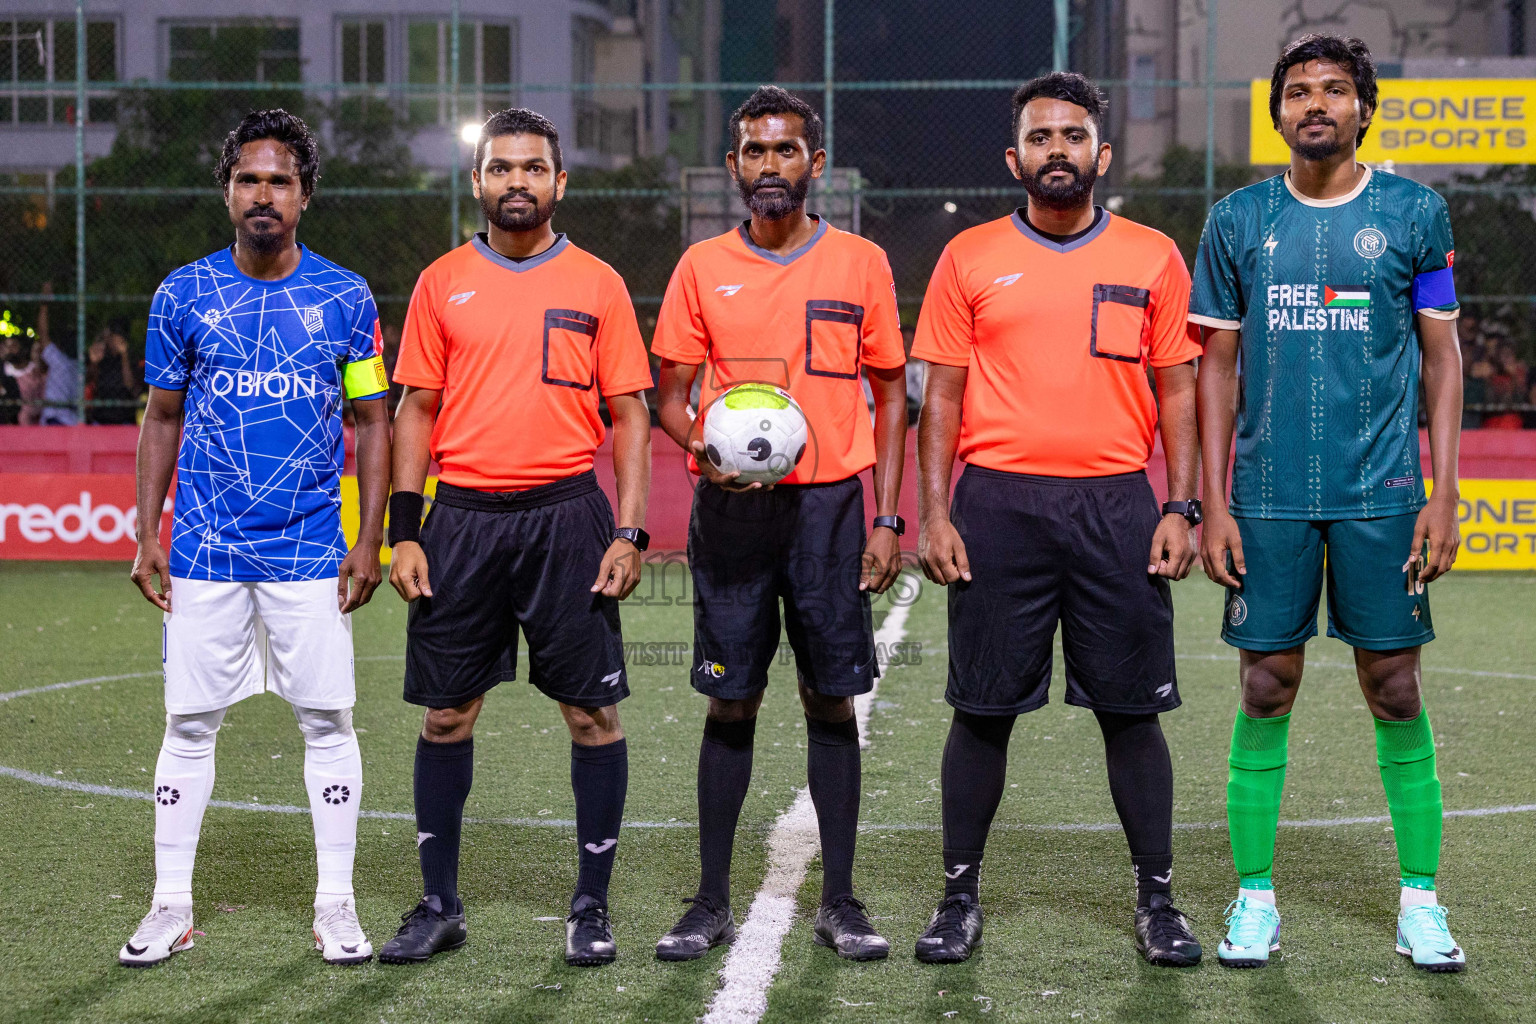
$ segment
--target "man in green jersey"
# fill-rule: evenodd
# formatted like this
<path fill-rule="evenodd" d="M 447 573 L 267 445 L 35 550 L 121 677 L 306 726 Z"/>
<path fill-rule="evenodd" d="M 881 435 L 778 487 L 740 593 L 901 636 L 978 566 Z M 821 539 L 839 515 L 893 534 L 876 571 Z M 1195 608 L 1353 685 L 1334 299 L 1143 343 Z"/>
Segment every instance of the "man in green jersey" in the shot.
<path fill-rule="evenodd" d="M 1446 202 L 1428 187 L 1357 164 L 1356 151 L 1375 111 L 1377 92 L 1372 56 L 1360 40 L 1310 34 L 1287 47 L 1272 72 L 1271 118 L 1292 151 L 1289 172 L 1235 192 L 1213 207 L 1200 242 L 1189 316 L 1206 334 L 1198 387 L 1206 513 L 1201 555 L 1208 576 L 1228 588 L 1223 638 L 1241 651 L 1241 698 L 1229 754 L 1228 817 L 1240 887 L 1218 955 L 1227 967 L 1261 967 L 1278 944 L 1280 923 L 1271 878 L 1291 711 L 1302 677 L 1305 642 L 1314 635 L 1326 564 L 1329 634 L 1352 644 L 1361 689 L 1375 721 L 1376 750 L 1397 844 L 1402 880 L 1396 949 L 1429 971 L 1461 971 L 1466 957 L 1449 933 L 1434 891 L 1441 841 L 1442 804 L 1433 737 L 1420 695 L 1420 646 L 1434 637 L 1425 585 L 1451 568 L 1459 544 L 1457 466 L 1462 386 L 1452 269 L 1454 254 Z M 1435 486 L 1427 503 L 1421 472 L 1417 420 L 1422 365 Z M 1225 478 L 1235 421 L 1237 440 L 1230 506 Z"/>

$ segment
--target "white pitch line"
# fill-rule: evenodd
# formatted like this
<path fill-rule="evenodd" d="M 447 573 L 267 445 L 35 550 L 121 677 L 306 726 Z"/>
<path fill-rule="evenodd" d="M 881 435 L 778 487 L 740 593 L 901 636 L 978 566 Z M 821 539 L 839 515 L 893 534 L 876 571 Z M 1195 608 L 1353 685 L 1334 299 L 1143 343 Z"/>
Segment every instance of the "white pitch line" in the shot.
<path fill-rule="evenodd" d="M 0 765 L 0 775 L 40 786 L 95 795 L 147 801 L 154 799 L 150 792 L 68 780 L 7 766 Z M 270 813 L 309 815 L 312 811 L 306 806 L 261 803 L 245 801 L 210 800 L 208 806 L 222 809 Z M 467 818 L 464 823 L 572 829 L 576 826 L 575 820 L 535 817 Z M 695 823 L 680 821 L 635 821 L 622 823 L 624 828 L 663 829 L 696 827 Z M 363 809 L 359 817 L 376 819 L 414 821 L 414 813 Z"/>
<path fill-rule="evenodd" d="M 1478 677 L 1523 680 L 1536 680 L 1536 674 L 1532 674 L 1459 668 L 1450 666 L 1439 666 L 1423 665 L 1421 669 L 1423 675 L 1445 674 Z M 1176 653 L 1176 660 L 1222 662 L 1229 662 L 1235 665 L 1238 661 L 1238 652 L 1235 648 L 1229 653 Z M 1306 667 L 1348 670 L 1356 669 L 1356 665 L 1323 660 L 1307 660 Z"/>
<path fill-rule="evenodd" d="M 808 788 L 800 789 L 790 807 L 778 816 L 768 838 L 768 870 L 719 972 L 721 981 L 700 1024 L 755 1024 L 766 1014 L 768 990 L 781 964 L 781 945 L 795 918 L 797 893 L 805 878 L 809 863 L 819 848 L 817 818 Z M 877 652 L 886 651 L 904 638 L 910 603 L 892 606 L 874 637 Z M 868 746 L 868 721 L 879 680 L 873 690 L 854 699 L 861 748 Z"/>
<path fill-rule="evenodd" d="M 154 799 L 149 792 L 68 780 L 0 764 L 0 776 L 44 787 L 87 794 L 145 801 Z M 993 831 L 1029 831 L 1069 833 L 1120 831 L 1119 823 L 1068 823 L 1052 824 L 994 823 Z M 466 818 L 465 823 L 544 828 L 574 829 L 575 820 L 540 817 L 505 817 L 501 818 Z M 1390 823 L 1390 816 L 1382 815 L 1328 819 L 1280 820 L 1279 826 L 1285 828 L 1320 828 Z M 264 813 L 309 814 L 310 808 L 295 805 L 215 800 L 209 806 L 223 809 Z M 1443 811 L 1443 818 L 1477 817 L 1536 812 L 1536 804 L 1512 804 L 1490 807 Z M 940 825 L 917 823 L 875 823 L 865 821 L 858 826 L 861 832 L 938 832 Z M 698 827 L 693 821 L 624 821 L 623 828 L 660 829 L 689 829 Z M 388 820 L 414 820 L 412 813 L 364 809 L 360 813 L 361 817 Z M 1175 830 L 1221 830 L 1227 827 L 1225 822 L 1174 823 Z"/>
<path fill-rule="evenodd" d="M 73 688 L 85 685 L 163 675 L 161 670 L 95 677 L 63 682 L 13 691 L 0 694 L 0 703 L 24 696 Z"/>

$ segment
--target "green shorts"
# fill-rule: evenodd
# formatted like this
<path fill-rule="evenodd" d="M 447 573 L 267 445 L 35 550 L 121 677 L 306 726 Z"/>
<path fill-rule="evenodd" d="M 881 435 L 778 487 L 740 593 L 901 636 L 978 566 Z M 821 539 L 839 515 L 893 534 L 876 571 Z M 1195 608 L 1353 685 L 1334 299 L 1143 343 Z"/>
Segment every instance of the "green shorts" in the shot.
<path fill-rule="evenodd" d="M 1404 567 L 1411 546 L 1417 513 L 1370 519 L 1325 521 L 1277 520 L 1237 517 L 1246 567 L 1241 589 L 1228 588 L 1222 634 L 1227 644 L 1250 651 L 1276 651 L 1298 646 L 1317 634 L 1318 607 L 1325 571 L 1328 591 L 1328 634 L 1360 649 L 1382 651 L 1413 647 L 1434 639 L 1426 587 L 1412 594 Z"/>

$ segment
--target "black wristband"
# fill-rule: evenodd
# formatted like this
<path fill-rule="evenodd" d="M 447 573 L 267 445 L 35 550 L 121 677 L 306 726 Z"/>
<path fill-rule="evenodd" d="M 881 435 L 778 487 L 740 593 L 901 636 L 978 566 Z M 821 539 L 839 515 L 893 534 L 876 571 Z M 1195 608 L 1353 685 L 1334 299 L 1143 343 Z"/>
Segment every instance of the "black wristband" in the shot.
<path fill-rule="evenodd" d="M 388 506 L 388 543 L 391 547 L 402 542 L 418 542 L 424 505 L 424 497 L 421 493 L 395 491 L 390 496 Z"/>

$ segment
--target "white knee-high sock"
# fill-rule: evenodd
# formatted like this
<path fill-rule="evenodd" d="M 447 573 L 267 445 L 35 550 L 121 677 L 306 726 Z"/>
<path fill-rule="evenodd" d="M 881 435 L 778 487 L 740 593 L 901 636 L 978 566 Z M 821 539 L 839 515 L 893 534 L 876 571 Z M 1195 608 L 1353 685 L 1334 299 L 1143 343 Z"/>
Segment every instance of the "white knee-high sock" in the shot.
<path fill-rule="evenodd" d="M 318 875 L 316 904 L 339 900 L 353 893 L 352 879 L 362 781 L 362 765 L 358 741 L 352 725 L 352 709 L 322 710 L 294 707 L 305 741 L 305 780 L 311 806 L 316 843 Z"/>
<path fill-rule="evenodd" d="M 167 726 L 157 763 L 155 779 L 155 856 L 156 878 L 154 897 L 157 903 L 188 905 L 192 903 L 191 882 L 201 825 L 214 781 L 214 755 L 216 735 L 225 713 L 223 709 L 192 715 L 167 714 Z"/>

